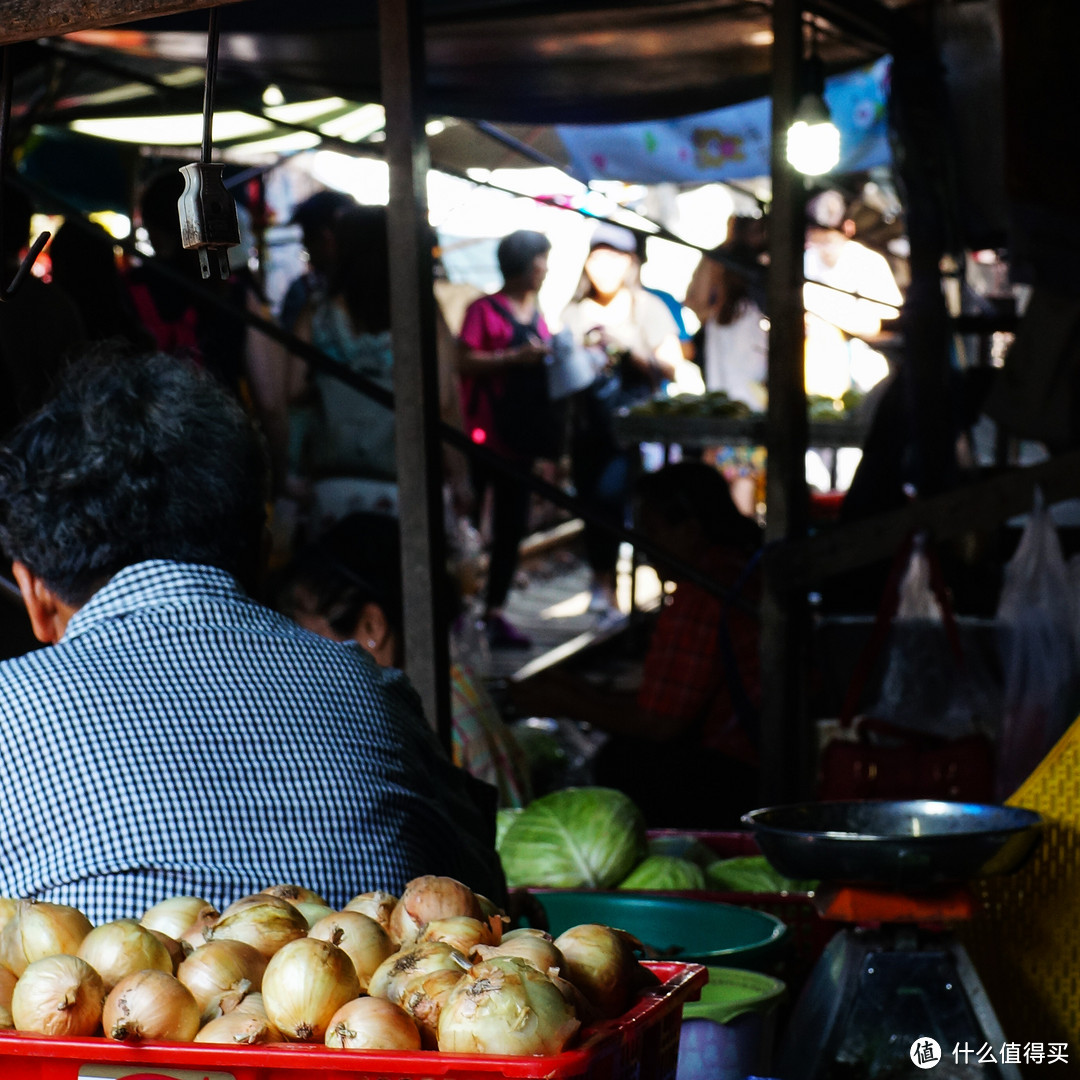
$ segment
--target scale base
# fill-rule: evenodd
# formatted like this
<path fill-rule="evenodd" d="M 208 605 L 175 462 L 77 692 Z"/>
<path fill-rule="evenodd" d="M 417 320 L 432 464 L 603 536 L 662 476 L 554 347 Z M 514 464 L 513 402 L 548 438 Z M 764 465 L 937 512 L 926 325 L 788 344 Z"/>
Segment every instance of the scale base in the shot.
<path fill-rule="evenodd" d="M 963 947 L 950 935 L 903 925 L 871 930 L 844 928 L 832 938 L 810 976 L 787 1027 L 774 1073 L 781 1080 L 895 1080 L 971 1078 L 981 1080 L 1021 1080 L 1018 1065 L 1000 1063 L 1004 1037 L 981 983 Z M 919 1069 L 911 1059 L 912 1044 L 928 1036 L 940 1045 L 941 1062 L 931 1070 Z M 996 1063 L 978 1063 L 979 1051 L 989 1045 Z M 954 1047 L 962 1052 L 954 1060 Z"/>

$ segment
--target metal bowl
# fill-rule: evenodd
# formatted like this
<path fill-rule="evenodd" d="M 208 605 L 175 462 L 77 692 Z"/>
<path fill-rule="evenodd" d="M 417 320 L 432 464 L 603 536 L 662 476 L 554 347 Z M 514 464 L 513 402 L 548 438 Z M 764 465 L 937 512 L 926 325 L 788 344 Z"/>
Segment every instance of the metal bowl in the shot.
<path fill-rule="evenodd" d="M 742 821 L 752 827 L 761 850 L 778 871 L 790 877 L 914 889 L 1011 873 L 1027 858 L 1039 838 L 1042 819 L 1037 812 L 1014 807 L 928 800 L 890 801 L 881 800 L 804 803 L 755 810 L 743 816 Z"/>

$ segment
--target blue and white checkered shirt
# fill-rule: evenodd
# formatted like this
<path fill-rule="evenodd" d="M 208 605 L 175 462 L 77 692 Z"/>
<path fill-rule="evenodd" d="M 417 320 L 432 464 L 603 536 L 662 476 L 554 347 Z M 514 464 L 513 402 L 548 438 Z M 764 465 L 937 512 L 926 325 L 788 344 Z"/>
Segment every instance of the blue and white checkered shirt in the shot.
<path fill-rule="evenodd" d="M 498 888 L 493 853 L 469 838 L 482 830 L 461 781 L 423 718 L 416 694 L 400 672 L 379 669 L 359 647 L 324 640 L 249 599 L 226 571 L 155 559 L 123 569 L 73 616 L 60 643 L 0 665 L 0 895 L 43 899 L 77 906 L 95 923 L 141 913 L 168 895 L 198 895 L 219 906 L 278 882 L 311 887 L 338 908 L 359 892 L 379 888 L 399 893 L 406 880 L 423 873 L 449 874 L 486 893 Z"/>

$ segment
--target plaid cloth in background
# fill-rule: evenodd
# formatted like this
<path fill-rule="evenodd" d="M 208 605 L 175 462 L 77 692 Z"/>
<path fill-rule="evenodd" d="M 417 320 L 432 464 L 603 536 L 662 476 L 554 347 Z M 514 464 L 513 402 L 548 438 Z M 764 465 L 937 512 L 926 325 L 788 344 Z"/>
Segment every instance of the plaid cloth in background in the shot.
<path fill-rule="evenodd" d="M 651 637 L 638 696 L 639 707 L 664 719 L 702 718 L 701 745 L 751 763 L 757 759 L 751 739 L 738 720 L 725 679 L 719 632 L 723 607 L 722 600 L 691 582 L 684 580 L 666 600 Z M 748 698 L 755 703 L 760 702 L 760 670 L 758 625 L 755 618 L 732 606 L 727 619 L 736 663 Z M 707 569 L 717 582 L 730 588 L 737 582 L 746 560 L 732 553 L 719 551 Z M 747 589 L 744 593 L 747 600 L 755 599 L 756 591 Z"/>

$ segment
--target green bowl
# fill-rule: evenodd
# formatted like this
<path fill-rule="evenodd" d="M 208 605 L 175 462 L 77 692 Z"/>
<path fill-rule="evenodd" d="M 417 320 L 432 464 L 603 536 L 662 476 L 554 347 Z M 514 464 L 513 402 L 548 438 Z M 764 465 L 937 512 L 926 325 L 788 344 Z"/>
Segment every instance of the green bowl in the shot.
<path fill-rule="evenodd" d="M 572 926 L 587 923 L 597 923 L 622 929 L 632 934 L 646 946 L 647 958 L 699 963 L 709 966 L 762 970 L 770 966 L 786 943 L 789 930 L 779 918 L 753 909 L 706 900 L 670 897 L 652 897 L 636 894 L 554 890 L 534 893 L 547 915 L 550 932 L 556 936 Z"/>

